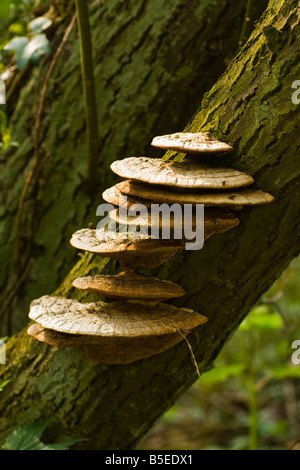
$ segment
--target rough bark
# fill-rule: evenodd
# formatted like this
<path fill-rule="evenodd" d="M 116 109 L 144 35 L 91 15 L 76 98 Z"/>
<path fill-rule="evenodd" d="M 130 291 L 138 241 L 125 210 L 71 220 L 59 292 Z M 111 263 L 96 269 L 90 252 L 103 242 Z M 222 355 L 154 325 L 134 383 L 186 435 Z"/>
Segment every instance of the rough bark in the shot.
<path fill-rule="evenodd" d="M 222 347 L 249 310 L 300 251 L 299 231 L 300 225 L 299 203 L 300 173 L 297 157 L 300 146 L 300 138 L 298 126 L 300 106 L 291 103 L 292 83 L 300 74 L 300 50 L 299 46 L 300 16 L 298 1 L 271 0 L 268 10 L 245 46 L 210 92 L 205 95 L 201 108 L 186 129 L 190 131 L 211 130 L 231 144 L 236 150 L 225 162 L 251 174 L 255 177 L 255 187 L 270 192 L 277 199 L 272 205 L 245 209 L 239 213 L 241 225 L 225 234 L 211 237 L 199 252 L 181 252 L 169 262 L 150 273 L 180 283 L 188 295 L 173 303 L 195 309 L 209 318 L 207 325 L 200 327 L 196 335 L 188 336 L 201 372 L 210 368 Z M 9 340 L 7 351 L 8 363 L 2 372 L 0 378 L 10 378 L 11 382 L 5 387 L 0 397 L 0 435 L 2 439 L 15 427 L 43 416 L 49 423 L 44 439 L 59 440 L 70 436 L 88 439 L 75 447 L 89 449 L 133 449 L 155 421 L 197 377 L 187 344 L 183 342 L 160 355 L 125 366 L 92 365 L 84 361 L 82 354 L 77 348 L 61 350 L 40 344 L 27 336 L 25 331 Z M 118 268 L 116 263 L 87 254 L 82 256 L 56 294 L 90 302 L 94 297 L 76 292 L 70 282 L 76 277 L 101 272 L 114 273 Z"/>
<path fill-rule="evenodd" d="M 95 209 L 101 201 L 101 192 L 116 179 L 109 170 L 109 162 L 125 156 L 154 153 L 149 144 L 153 136 L 178 130 L 183 127 L 199 106 L 203 95 L 223 72 L 236 50 L 243 21 L 246 0 L 218 2 L 214 0 L 191 0 L 187 8 L 186 2 L 181 0 L 162 2 L 155 0 L 113 0 L 108 2 L 93 2 L 90 7 L 90 15 L 94 56 L 100 141 L 98 174 L 99 180 L 97 193 L 92 200 L 85 185 L 87 169 L 87 150 L 77 28 L 75 27 L 56 65 L 48 87 L 41 130 L 40 162 L 37 174 L 28 191 L 24 206 L 20 235 L 22 252 L 21 269 L 17 275 L 15 267 L 16 216 L 19 199 L 28 173 L 32 166 L 33 148 L 32 130 L 35 124 L 35 114 L 44 77 L 51 58 L 45 59 L 40 67 L 25 73 L 19 93 L 15 92 L 8 104 L 13 141 L 18 141 L 21 147 L 8 150 L 0 159 L 0 182 L 3 201 L 0 205 L 1 233 L 0 262 L 0 305 L 4 304 L 28 265 L 28 260 L 32 262 L 23 282 L 5 313 L 14 312 L 15 326 L 24 325 L 24 308 L 33 298 L 56 289 L 76 260 L 73 250 L 64 242 L 81 225 L 95 220 Z M 59 28 L 52 41 L 53 53 L 58 46 L 63 34 L 63 28 Z"/>

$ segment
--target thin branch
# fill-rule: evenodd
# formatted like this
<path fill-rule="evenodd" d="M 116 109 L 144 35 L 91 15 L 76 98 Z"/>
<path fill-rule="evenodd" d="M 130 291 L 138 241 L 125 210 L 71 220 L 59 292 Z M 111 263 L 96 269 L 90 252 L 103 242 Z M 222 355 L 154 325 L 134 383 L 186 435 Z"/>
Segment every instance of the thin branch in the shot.
<path fill-rule="evenodd" d="M 194 364 L 198 377 L 201 378 L 199 369 L 194 353 L 191 345 L 186 336 L 181 333 L 181 331 L 177 330 L 176 331 L 183 337 L 187 344 L 191 354 L 192 360 Z"/>
<path fill-rule="evenodd" d="M 98 124 L 95 87 L 94 72 L 92 52 L 92 44 L 87 0 L 75 0 L 78 18 L 78 23 L 80 42 L 81 57 L 82 77 L 82 82 L 85 101 L 86 129 L 88 148 L 88 176 L 89 190 L 93 193 L 97 183 L 97 172 L 99 147 Z"/>

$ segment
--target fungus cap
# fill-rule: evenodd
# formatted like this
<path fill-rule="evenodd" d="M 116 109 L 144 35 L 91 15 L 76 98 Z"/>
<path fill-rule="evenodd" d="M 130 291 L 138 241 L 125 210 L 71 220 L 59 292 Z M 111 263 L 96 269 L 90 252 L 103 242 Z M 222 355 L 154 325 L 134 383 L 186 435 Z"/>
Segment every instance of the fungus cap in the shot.
<path fill-rule="evenodd" d="M 89 276 L 78 278 L 73 281 L 73 285 L 75 288 L 98 294 L 106 297 L 131 299 L 156 300 L 165 300 L 174 297 L 179 297 L 185 295 L 186 293 L 182 287 L 172 282 L 158 279 L 153 277 L 148 277 L 132 273 L 124 272 L 118 275 L 101 275 Z"/>
<path fill-rule="evenodd" d="M 178 151 L 184 153 L 197 154 L 201 153 L 212 154 L 223 154 L 233 150 L 232 146 L 220 141 L 209 132 L 187 133 L 180 132 L 173 134 L 158 136 L 153 139 L 151 143 L 152 146 L 168 150 Z"/>
<path fill-rule="evenodd" d="M 102 197 L 105 201 L 116 206 L 121 207 L 127 210 L 132 206 L 136 204 L 141 204 L 145 205 L 149 209 L 151 202 L 141 198 L 137 197 L 133 197 L 127 194 L 123 194 L 117 187 L 117 185 L 107 189 L 103 192 Z M 152 193 L 155 192 L 152 185 L 151 187 Z"/>
<path fill-rule="evenodd" d="M 145 199 L 149 205 L 149 199 L 154 202 L 171 204 L 175 203 L 184 204 L 203 204 L 206 206 L 229 206 L 233 208 L 237 206 L 269 204 L 274 201 L 274 196 L 260 190 L 252 189 L 240 189 L 236 191 L 230 190 L 220 192 L 212 191 L 188 191 L 180 190 L 170 187 L 156 185 L 154 192 L 152 185 L 132 180 L 125 180 L 115 186 L 117 191 L 113 191 L 113 188 L 110 188 L 111 201 L 114 200 L 113 204 L 125 207 L 126 195 L 127 199 L 127 206 L 133 203 L 139 202 Z M 119 204 L 115 204 L 118 200 Z"/>
<path fill-rule="evenodd" d="M 140 266 L 151 267 L 155 267 L 170 259 L 183 246 L 179 240 L 167 240 L 151 239 L 145 236 L 136 239 L 128 233 L 117 233 L 113 231 L 105 231 L 101 229 L 82 229 L 74 233 L 70 241 L 71 245 L 75 248 L 118 260 L 128 267 L 136 267 Z"/>
<path fill-rule="evenodd" d="M 146 183 L 164 185 L 185 188 L 192 188 L 221 189 L 242 187 L 252 184 L 254 181 L 253 177 L 248 174 L 235 169 L 214 167 L 191 159 L 187 159 L 180 163 L 176 162 L 164 161 L 162 159 L 142 157 L 131 157 L 121 160 L 117 160 L 111 164 L 112 171 L 124 178 L 138 180 Z"/>
<path fill-rule="evenodd" d="M 77 300 L 51 296 L 46 295 L 31 302 L 29 317 L 44 328 L 73 335 L 81 335 L 130 338 L 135 337 L 144 337 L 171 334 L 181 331 L 189 331 L 206 322 L 207 318 L 190 309 L 184 308 L 178 308 L 168 304 L 158 302 L 154 305 L 142 303 L 112 302 L 81 303 Z"/>

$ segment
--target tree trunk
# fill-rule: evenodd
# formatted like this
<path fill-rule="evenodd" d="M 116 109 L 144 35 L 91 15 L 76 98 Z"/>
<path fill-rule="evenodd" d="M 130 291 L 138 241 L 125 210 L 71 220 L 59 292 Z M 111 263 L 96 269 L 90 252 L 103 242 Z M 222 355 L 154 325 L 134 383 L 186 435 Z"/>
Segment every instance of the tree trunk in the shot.
<path fill-rule="evenodd" d="M 39 67 L 27 72 L 27 79 L 18 93 L 14 92 L 8 104 L 13 141 L 19 142 L 19 148 L 12 147 L 2 155 L 0 162 L 0 183 L 4 201 L 0 203 L 1 236 L 0 259 L 1 263 L 0 282 L 1 287 L 0 300 L 2 317 L 14 311 L 15 327 L 24 326 L 24 308 L 34 298 L 57 288 L 76 260 L 74 251 L 64 242 L 80 225 L 95 221 L 95 209 L 101 201 L 101 192 L 116 180 L 108 166 L 113 160 L 132 155 L 154 155 L 155 150 L 149 145 L 153 136 L 175 131 L 183 127 L 189 117 L 195 113 L 201 102 L 201 98 L 223 72 L 236 51 L 242 26 L 246 0 L 237 3 L 233 0 L 220 3 L 213 0 L 190 0 L 188 8 L 183 0 L 162 3 L 157 0 L 112 1 L 91 3 L 90 12 L 94 57 L 100 141 L 98 174 L 99 186 L 93 198 L 87 190 L 87 151 L 78 39 L 76 26 L 56 64 L 47 89 L 40 136 L 40 153 L 38 171 L 26 194 L 19 233 L 15 232 L 18 205 L 28 172 L 32 166 L 33 146 L 32 130 L 35 125 L 35 113 L 48 64 L 49 57 Z M 21 243 L 21 269 L 16 273 L 16 236 Z M 59 46 L 64 30 L 60 27 L 52 41 L 53 51 Z"/>
<path fill-rule="evenodd" d="M 233 145 L 235 151 L 228 157 L 223 157 L 225 163 L 254 175 L 255 187 L 270 192 L 277 200 L 268 206 L 246 208 L 239 213 L 240 225 L 227 233 L 211 237 L 200 251 L 182 251 L 166 264 L 150 273 L 179 283 L 187 292 L 186 296 L 171 303 L 193 309 L 208 317 L 208 323 L 188 337 L 201 372 L 208 370 L 226 341 L 251 308 L 300 251 L 299 231 L 300 225 L 299 203 L 300 173 L 297 157 L 300 141 L 298 127 L 300 106 L 292 103 L 292 83 L 300 74 L 300 53 L 299 42 L 300 22 L 298 1 L 271 0 L 266 13 L 243 49 L 209 93 L 205 95 L 200 110 L 185 130 L 190 131 L 210 130 Z M 178 396 L 194 382 L 197 376 L 188 345 L 184 341 L 160 355 L 128 365 L 109 366 L 88 364 L 78 348 L 58 349 L 41 344 L 27 336 L 24 330 L 9 340 L 7 350 L 7 364 L 0 377 L 12 380 L 0 394 L 1 403 L 0 435 L 2 439 L 13 429 L 29 421 L 42 417 L 49 422 L 44 439 L 51 442 L 71 437 L 86 438 L 84 442 L 76 444 L 76 448 L 95 449 L 133 449 L 159 416 L 174 403 Z M 88 301 L 94 298 L 74 290 L 70 284 L 75 277 L 98 272 L 113 273 L 118 269 L 117 263 L 89 254 L 82 256 L 56 294 Z M 141 269 L 146 274 L 151 270 Z"/>

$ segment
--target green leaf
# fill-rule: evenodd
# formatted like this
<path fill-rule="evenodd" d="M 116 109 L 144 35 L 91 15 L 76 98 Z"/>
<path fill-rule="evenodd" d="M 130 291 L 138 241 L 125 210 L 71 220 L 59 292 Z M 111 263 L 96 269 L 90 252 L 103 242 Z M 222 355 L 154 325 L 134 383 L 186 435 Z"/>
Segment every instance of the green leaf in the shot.
<path fill-rule="evenodd" d="M 211 386 L 221 382 L 223 382 L 232 377 L 240 376 L 242 372 L 246 369 L 244 364 L 229 364 L 231 365 L 218 366 L 207 372 L 201 375 L 201 379 L 203 386 Z"/>
<path fill-rule="evenodd" d="M 63 442 L 55 444 L 48 445 L 49 448 L 50 446 L 50 450 L 67 450 L 69 447 L 77 442 L 80 442 L 86 439 L 70 439 Z"/>
<path fill-rule="evenodd" d="M 35 62 L 43 55 L 50 51 L 50 44 L 45 34 L 38 34 L 29 41 L 27 37 L 21 37 L 12 39 L 4 48 L 6 50 L 12 50 L 16 52 L 16 57 L 17 63 L 19 70 L 23 70 L 29 61 L 29 60 L 33 60 Z"/>
<path fill-rule="evenodd" d="M 249 331 L 250 330 L 273 330 L 280 329 L 283 325 L 283 321 L 281 317 L 278 313 L 270 313 L 268 306 L 259 306 L 252 310 L 250 313 L 240 325 L 239 330 Z"/>
<path fill-rule="evenodd" d="M 38 34 L 50 27 L 52 23 L 52 20 L 46 17 L 38 17 L 31 21 L 28 26 L 32 33 L 34 35 Z"/>
<path fill-rule="evenodd" d="M 285 365 L 281 365 L 275 367 L 271 369 L 270 373 L 273 378 L 278 380 L 282 380 L 288 378 L 300 378 L 300 367 L 298 366 Z"/>
<path fill-rule="evenodd" d="M 42 435 L 47 426 L 47 422 L 41 421 L 36 421 L 29 424 L 16 429 L 13 433 L 8 436 L 2 448 L 4 450 L 67 450 L 69 446 L 81 440 L 77 439 L 70 439 L 64 442 L 57 444 L 45 444 L 40 441 Z"/>
<path fill-rule="evenodd" d="M 4 46 L 4 50 L 13 51 L 17 52 L 16 53 L 16 59 L 19 70 L 22 70 L 25 66 L 27 62 L 25 64 L 24 61 L 23 56 L 25 49 L 29 42 L 28 38 L 26 37 L 16 37 L 11 40 L 8 44 Z"/>
<path fill-rule="evenodd" d="M 21 36 L 27 35 L 26 34 L 27 32 L 25 27 L 24 27 L 23 23 L 19 22 L 14 22 L 16 23 L 12 23 L 9 27 L 9 31 L 10 31 L 16 35 Z"/>
<path fill-rule="evenodd" d="M 2 391 L 2 390 L 10 381 L 11 380 L 7 380 L 0 383 L 0 391 Z"/>
<path fill-rule="evenodd" d="M 19 52 L 23 52 L 24 48 L 25 48 L 29 41 L 27 37 L 15 37 L 17 38 L 13 38 L 9 43 L 5 45 L 3 49 L 5 50 Z"/>
<path fill-rule="evenodd" d="M 23 56 L 27 61 L 31 59 L 36 59 L 49 52 L 50 52 L 50 44 L 45 34 L 38 34 L 29 42 L 24 50 Z"/>
<path fill-rule="evenodd" d="M 43 445 L 40 441 L 41 436 L 46 427 L 46 423 L 41 421 L 39 422 L 34 422 L 19 428 L 14 431 L 7 438 L 3 447 L 4 450 L 41 450 Z"/>

